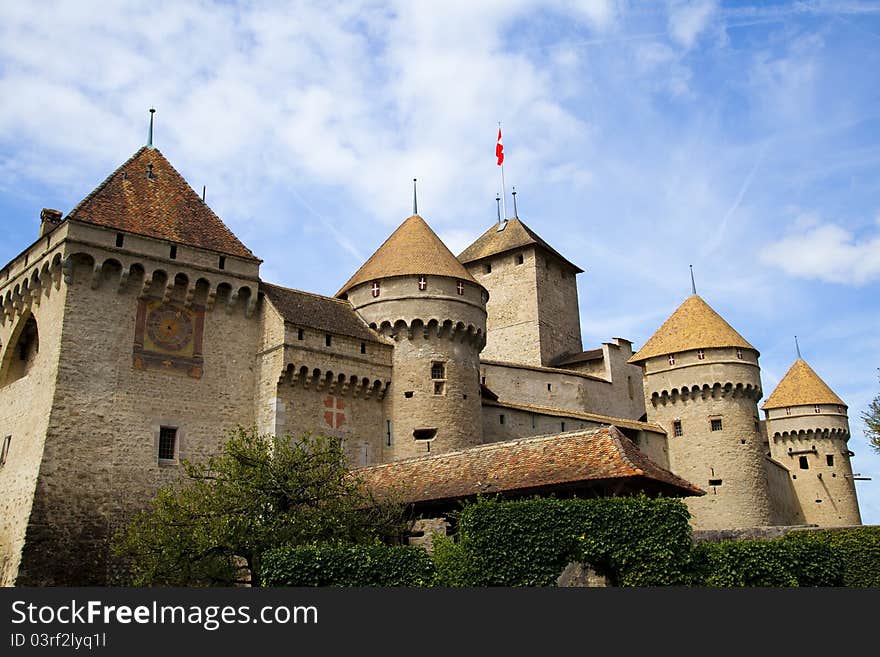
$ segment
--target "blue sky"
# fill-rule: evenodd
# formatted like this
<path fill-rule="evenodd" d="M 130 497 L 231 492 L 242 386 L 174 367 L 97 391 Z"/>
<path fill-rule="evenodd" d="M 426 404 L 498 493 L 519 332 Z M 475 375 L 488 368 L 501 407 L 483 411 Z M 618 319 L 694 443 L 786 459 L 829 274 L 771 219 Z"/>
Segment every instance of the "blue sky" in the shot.
<path fill-rule="evenodd" d="M 264 280 L 331 295 L 411 211 L 411 178 L 419 177 L 419 211 L 456 253 L 494 222 L 498 174 L 494 156 L 496 122 L 504 121 L 507 186 L 516 185 L 521 218 L 586 272 L 579 277 L 581 319 L 586 349 L 618 335 L 641 345 L 689 293 L 688 264 L 694 265 L 699 293 L 760 351 L 764 389 L 769 394 L 795 358 L 793 335 L 798 334 L 804 358 L 849 405 L 855 470 L 875 480 L 857 485 L 864 522 L 880 524 L 880 456 L 870 451 L 859 416 L 880 389 L 880 31 L 880 2 L 785 2 L 781 3 L 496 1 L 299 3 L 165 2 L 0 2 L 0 261 L 7 262 L 35 238 L 42 206 L 66 212 L 145 142 L 149 106 L 157 106 L 155 143 L 208 202 L 263 262 Z"/>

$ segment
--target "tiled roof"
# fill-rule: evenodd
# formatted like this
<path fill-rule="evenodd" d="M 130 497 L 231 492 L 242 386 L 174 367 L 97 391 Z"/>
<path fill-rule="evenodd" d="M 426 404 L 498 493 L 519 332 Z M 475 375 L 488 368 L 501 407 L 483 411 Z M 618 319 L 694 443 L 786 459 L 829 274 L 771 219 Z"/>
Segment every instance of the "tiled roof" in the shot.
<path fill-rule="evenodd" d="M 512 362 L 481 359 L 480 361 L 481 365 L 496 366 L 517 369 L 521 369 L 533 371 L 561 374 L 609 383 L 610 381 L 595 375 L 585 373 L 574 370 L 555 367 L 544 367 Z"/>
<path fill-rule="evenodd" d="M 359 284 L 378 279 L 403 275 L 438 275 L 461 279 L 479 285 L 422 218 L 418 215 L 413 215 L 404 221 L 342 287 L 337 294 L 337 297 Z"/>
<path fill-rule="evenodd" d="M 386 494 L 402 498 L 407 503 L 420 503 L 448 501 L 495 493 L 522 494 L 539 491 L 585 488 L 611 482 L 628 483 L 633 490 L 662 490 L 666 495 L 683 496 L 704 494 L 700 489 L 661 467 L 642 454 L 630 440 L 614 427 L 603 428 L 495 443 L 462 450 L 437 454 L 361 468 L 354 471 L 379 498 Z"/>
<path fill-rule="evenodd" d="M 846 405 L 802 358 L 798 358 L 763 405 L 761 409 L 771 409 L 803 405 L 826 404 L 840 405 L 845 407 Z"/>
<path fill-rule="evenodd" d="M 483 406 L 492 406 L 524 411 L 539 414 L 590 421 L 602 424 L 630 429 L 651 431 L 666 434 L 666 430 L 658 424 L 592 413 L 582 412 L 540 405 L 524 404 L 496 400 L 488 399 L 483 399 Z"/>
<path fill-rule="evenodd" d="M 144 146 L 140 149 L 73 209 L 66 218 L 113 229 L 169 241 L 257 261 L 256 256 L 245 246 L 207 205 L 157 149 Z M 151 164 L 153 178 L 147 176 Z"/>
<path fill-rule="evenodd" d="M 628 362 L 633 363 L 642 361 L 652 357 L 702 348 L 738 347 L 757 351 L 700 297 L 695 294 L 687 298 Z"/>
<path fill-rule="evenodd" d="M 507 220 L 504 230 L 499 231 L 500 224 L 496 223 L 460 254 L 457 258 L 463 263 L 467 263 L 526 246 L 538 245 L 569 265 L 579 273 L 584 271 L 561 255 L 518 218 Z"/>
<path fill-rule="evenodd" d="M 573 354 L 569 354 L 558 357 L 552 361 L 551 366 L 558 368 L 570 365 L 603 359 L 603 350 L 599 348 Z"/>
<path fill-rule="evenodd" d="M 286 321 L 296 325 L 360 339 L 381 342 L 379 337 L 363 320 L 347 301 L 278 286 L 262 282 L 259 287 Z"/>

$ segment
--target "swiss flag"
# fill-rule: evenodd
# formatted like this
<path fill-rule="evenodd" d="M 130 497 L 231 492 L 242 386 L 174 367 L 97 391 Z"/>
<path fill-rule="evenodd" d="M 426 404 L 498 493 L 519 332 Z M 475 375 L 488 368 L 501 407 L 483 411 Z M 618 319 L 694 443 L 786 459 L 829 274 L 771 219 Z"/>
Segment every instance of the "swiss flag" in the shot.
<path fill-rule="evenodd" d="M 498 132 L 496 148 L 497 165 L 500 166 L 503 164 L 504 158 L 504 154 L 503 149 L 501 128 L 499 126 Z"/>

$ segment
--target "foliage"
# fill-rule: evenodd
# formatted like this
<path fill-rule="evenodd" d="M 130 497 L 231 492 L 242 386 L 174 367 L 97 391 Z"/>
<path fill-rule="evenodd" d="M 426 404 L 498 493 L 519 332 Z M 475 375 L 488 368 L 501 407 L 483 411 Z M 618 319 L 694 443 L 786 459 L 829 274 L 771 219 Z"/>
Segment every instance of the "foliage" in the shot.
<path fill-rule="evenodd" d="M 375 502 L 348 469 L 340 441 L 322 436 L 303 435 L 299 438 L 266 435 L 240 427 L 230 432 L 222 451 L 204 463 L 183 462 L 184 476 L 178 484 L 160 490 L 150 509 L 137 515 L 128 527 L 114 538 L 114 554 L 130 564 L 134 585 L 229 585 L 249 579 L 254 586 L 261 581 L 261 555 L 273 547 L 331 542 L 371 543 L 381 539 L 396 540 L 406 528 L 401 505 Z"/>
<path fill-rule="evenodd" d="M 688 511 L 682 501 L 674 499 L 651 499 L 642 496 L 598 499 L 568 499 L 536 498 L 518 501 L 480 500 L 462 509 L 459 519 L 459 542 L 435 541 L 435 558 L 439 584 L 447 586 L 551 586 L 569 561 L 587 561 L 616 584 L 628 587 L 688 583 L 691 542 Z"/>
<path fill-rule="evenodd" d="M 869 587 L 873 588 L 880 587 L 880 527 L 873 526 L 791 532 L 785 539 L 789 541 L 820 543 L 834 550 L 839 560 L 842 571 L 843 586 L 855 588 Z"/>
<path fill-rule="evenodd" d="M 262 574 L 264 586 L 304 586 L 397 587 L 429 586 L 434 580 L 434 566 L 428 553 L 421 547 L 410 546 L 324 544 L 326 545 L 285 547 L 271 550 L 264 555 Z"/>
<path fill-rule="evenodd" d="M 869 405 L 868 410 L 862 413 L 862 417 L 866 425 L 866 435 L 870 443 L 875 450 L 880 452 L 880 395 L 879 393 Z"/>
<path fill-rule="evenodd" d="M 841 586 L 843 582 L 843 569 L 837 554 L 830 546 L 817 541 L 792 541 L 785 539 L 767 540 L 745 540 L 698 544 L 694 550 L 695 583 L 711 587 L 768 587 Z"/>

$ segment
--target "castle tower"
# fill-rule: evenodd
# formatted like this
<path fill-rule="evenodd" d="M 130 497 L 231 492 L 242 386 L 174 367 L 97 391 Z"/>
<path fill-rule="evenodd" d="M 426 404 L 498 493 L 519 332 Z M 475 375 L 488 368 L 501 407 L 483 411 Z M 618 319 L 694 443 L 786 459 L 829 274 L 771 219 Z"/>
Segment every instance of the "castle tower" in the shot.
<path fill-rule="evenodd" d="M 772 457 L 789 468 L 792 486 L 798 499 L 806 523 L 824 526 L 859 525 L 861 521 L 847 442 L 850 435 L 846 405 L 802 358 L 798 358 L 791 367 L 762 407 L 766 416 L 766 426 Z"/>
<path fill-rule="evenodd" d="M 490 292 L 487 307 L 487 343 L 482 355 L 483 359 L 541 366 L 554 366 L 557 360 L 566 355 L 581 352 L 582 348 L 576 278 L 583 271 L 562 256 L 519 219 L 515 218 L 495 224 L 458 256 L 474 278 Z"/>
<path fill-rule="evenodd" d="M 467 447 L 482 443 L 482 423 L 479 378 L 479 353 L 485 344 L 486 304 L 487 292 L 467 271 L 419 215 L 407 218 L 339 291 L 336 296 L 347 299 L 370 326 L 396 341 L 392 359 L 392 382 L 389 389 L 391 426 L 390 460 Z"/>
<path fill-rule="evenodd" d="M 757 351 L 699 296 L 691 295 L 629 361 L 642 364 L 648 420 L 662 425 L 667 430 L 670 470 L 708 492 L 706 496 L 687 500 L 694 529 L 713 529 L 770 525 L 771 511 L 757 404 L 762 395 Z"/>

